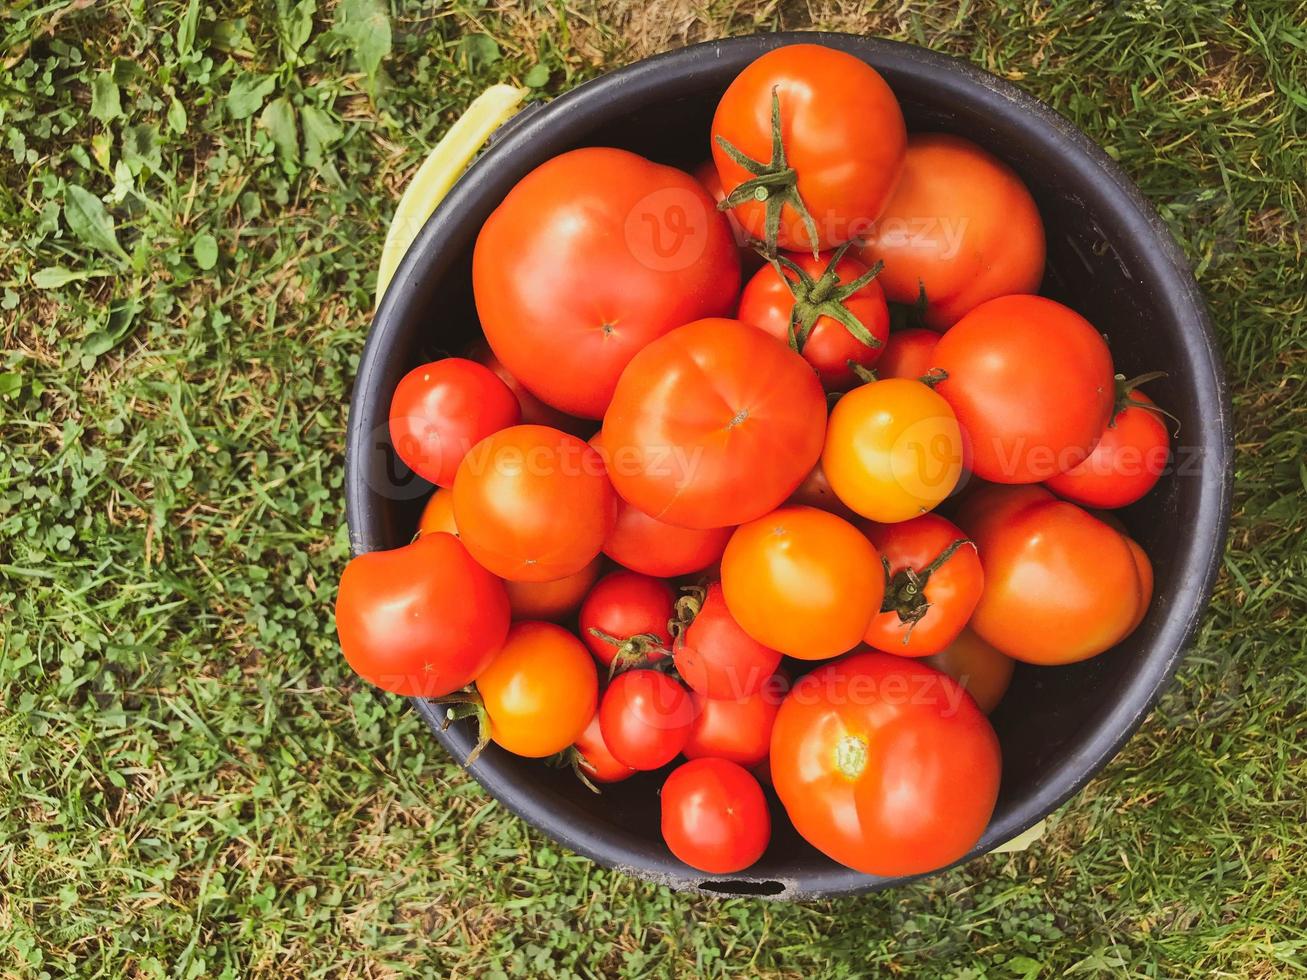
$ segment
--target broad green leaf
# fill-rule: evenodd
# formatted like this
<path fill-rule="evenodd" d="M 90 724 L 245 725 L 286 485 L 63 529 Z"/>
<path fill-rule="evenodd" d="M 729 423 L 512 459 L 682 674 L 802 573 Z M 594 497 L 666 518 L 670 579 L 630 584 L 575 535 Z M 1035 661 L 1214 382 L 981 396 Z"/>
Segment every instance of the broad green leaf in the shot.
<path fill-rule="evenodd" d="M 247 119 L 260 109 L 265 99 L 275 89 L 275 78 L 271 76 L 262 76 L 245 71 L 234 79 L 227 96 L 226 102 L 227 108 L 233 119 Z"/>
<path fill-rule="evenodd" d="M 213 235 L 207 232 L 196 235 L 192 245 L 192 251 L 196 264 L 201 270 L 208 271 L 216 265 L 218 260 L 218 245 Z"/>
<path fill-rule="evenodd" d="M 385 8 L 378 0 L 342 0 L 336 11 L 335 31 L 349 43 L 360 66 L 371 78 L 375 78 L 381 63 L 390 53 L 392 41 L 389 17 Z"/>
<path fill-rule="evenodd" d="M 524 84 L 529 87 L 536 88 L 542 87 L 548 83 L 550 76 L 550 72 L 546 65 L 541 64 L 537 64 L 528 71 L 523 80 Z"/>
<path fill-rule="evenodd" d="M 95 277 L 103 276 L 109 274 L 100 270 L 72 270 L 62 267 L 54 266 L 38 270 L 32 277 L 32 282 L 35 288 L 42 289 L 58 288 L 69 283 Z"/>
<path fill-rule="evenodd" d="M 65 219 L 71 231 L 86 244 L 127 261 L 127 255 L 117 240 L 114 220 L 98 197 L 78 185 L 70 185 L 66 188 L 64 202 Z"/>
<path fill-rule="evenodd" d="M 188 121 L 186 111 L 181 101 L 174 97 L 172 97 L 167 113 L 167 121 L 171 130 L 178 135 L 185 133 Z"/>
<path fill-rule="evenodd" d="M 299 159 L 298 137 L 294 109 L 289 99 L 283 96 L 267 103 L 260 117 L 260 126 L 267 130 L 275 145 L 278 158 L 288 173 L 294 171 Z"/>
<path fill-rule="evenodd" d="M 284 43 L 290 55 L 296 55 L 313 34 L 313 20 L 317 7 L 316 0 L 301 0 L 297 3 L 293 3 L 289 0 L 278 0 L 278 8 Z"/>
<path fill-rule="evenodd" d="M 499 46 L 493 37 L 482 33 L 472 33 L 464 36 L 460 42 L 460 48 L 469 70 L 482 65 L 487 65 L 499 60 L 501 54 Z"/>
<path fill-rule="evenodd" d="M 143 123 L 123 129 L 122 142 L 122 160 L 127 166 L 133 177 L 139 176 L 143 168 L 157 173 L 161 165 L 161 154 L 157 128 L 151 124 Z"/>
<path fill-rule="evenodd" d="M 22 375 L 15 372 L 0 373 L 0 398 L 10 398 L 14 396 L 21 390 L 22 384 Z"/>
<path fill-rule="evenodd" d="M 103 70 L 96 73 L 91 86 L 91 117 L 106 123 L 122 115 L 119 89 L 110 70 Z"/>
<path fill-rule="evenodd" d="M 312 167 L 319 167 L 324 160 L 329 147 L 341 139 L 343 131 L 330 114 L 316 106 L 304 106 L 301 110 L 301 120 L 303 127 L 305 143 L 305 162 Z"/>

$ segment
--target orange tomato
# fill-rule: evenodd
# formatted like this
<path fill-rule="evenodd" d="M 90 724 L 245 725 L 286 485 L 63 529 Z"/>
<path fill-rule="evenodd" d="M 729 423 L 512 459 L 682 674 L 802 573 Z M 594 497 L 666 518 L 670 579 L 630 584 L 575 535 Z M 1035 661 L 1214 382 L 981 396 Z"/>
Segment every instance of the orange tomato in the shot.
<path fill-rule="evenodd" d="M 947 647 L 938 653 L 923 659 L 924 662 L 947 674 L 962 685 L 986 714 L 992 713 L 1008 689 L 1015 669 L 1015 661 L 984 640 L 970 629 L 964 629 Z"/>
<path fill-rule="evenodd" d="M 544 582 L 522 582 L 506 581 L 505 585 L 514 619 L 520 620 L 527 619 L 557 621 L 575 613 L 597 578 L 603 566 L 603 558 L 597 557 L 578 572 L 560 579 Z"/>
<path fill-rule="evenodd" d="M 458 536 L 457 528 L 454 522 L 453 509 L 453 494 L 450 488 L 438 487 L 427 501 L 420 516 L 417 532 L 418 536 L 438 532 L 449 533 Z"/>

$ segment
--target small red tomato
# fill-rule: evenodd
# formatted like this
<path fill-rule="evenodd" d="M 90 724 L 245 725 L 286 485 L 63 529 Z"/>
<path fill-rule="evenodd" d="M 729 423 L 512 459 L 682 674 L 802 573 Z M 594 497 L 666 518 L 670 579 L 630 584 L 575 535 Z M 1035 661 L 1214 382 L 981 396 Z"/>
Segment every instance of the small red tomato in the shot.
<path fill-rule="evenodd" d="M 670 525 L 648 515 L 629 503 L 619 500 L 616 523 L 603 544 L 603 552 L 614 561 L 631 570 L 653 576 L 665 578 L 688 574 L 702 570 L 720 559 L 733 528 L 692 529 Z"/>
<path fill-rule="evenodd" d="M 854 257 L 846 255 L 847 246 L 817 257 L 802 253 L 779 254 L 776 265 L 766 265 L 752 277 L 742 292 L 738 318 L 795 347 L 817 372 L 825 389 L 841 392 L 862 382 L 850 363 L 869 369 L 880 358 L 889 330 L 889 312 L 882 289 L 875 279 L 876 272 Z"/>
<path fill-rule="evenodd" d="M 351 560 L 342 575 L 335 608 L 336 625 L 343 654 L 352 668 L 368 682 L 402 696 L 441 697 L 471 683 L 491 661 L 505 640 L 509 625 L 509 602 L 502 582 L 475 562 L 457 538 L 447 533 L 429 533 L 398 549 L 366 553 Z"/>
<path fill-rule="evenodd" d="M 880 378 L 920 379 L 929 373 L 933 365 L 933 357 L 940 335 L 934 331 L 922 328 L 912 328 L 891 333 L 876 364 L 876 372 Z"/>
<path fill-rule="evenodd" d="M 742 698 L 760 691 L 773 675 L 782 658 L 780 652 L 757 641 L 747 634 L 727 609 L 720 582 L 713 582 L 697 602 L 692 596 L 682 600 L 681 607 L 693 613 L 693 618 L 674 645 L 676 669 L 686 684 L 694 690 L 714 699 Z"/>
<path fill-rule="evenodd" d="M 487 436 L 518 423 L 521 410 L 511 390 L 485 366 L 463 358 L 446 358 L 417 367 L 400 380 L 392 399 L 389 418 L 391 440 L 400 458 L 419 476 L 441 487 L 451 486 L 460 463 L 474 445 Z"/>
<path fill-rule="evenodd" d="M 777 681 L 750 695 L 734 700 L 714 699 L 692 691 L 690 695 L 696 715 L 690 736 L 683 750 L 686 757 L 692 759 L 709 757 L 726 759 L 750 768 L 766 759 L 770 749 L 771 731 L 784 694 L 784 679 L 777 676 Z"/>
<path fill-rule="evenodd" d="M 1169 452 L 1169 436 L 1166 427 L 1149 396 L 1132 388 L 1125 388 L 1119 393 L 1114 416 L 1088 457 L 1072 468 L 1048 478 L 1044 484 L 1063 498 L 1089 507 L 1100 508 L 1124 507 L 1139 500 L 1153 488 L 1166 468 Z M 1118 378 L 1118 388 L 1124 388 L 1123 379 Z"/>
<path fill-rule="evenodd" d="M 802 483 L 786 502 L 787 504 L 808 506 L 824 510 L 850 521 L 856 520 L 857 516 L 841 501 L 832 488 L 820 460 Z"/>
<path fill-rule="evenodd" d="M 652 661 L 670 653 L 671 639 L 669 624 L 674 612 L 675 595 L 667 582 L 629 571 L 617 571 L 606 576 L 595 585 L 582 604 L 579 616 L 579 627 L 582 638 L 596 658 L 607 667 L 618 658 L 628 662 L 643 656 Z"/>
<path fill-rule="evenodd" d="M 707 873 L 726 874 L 741 871 L 755 863 L 765 851 L 770 840 L 770 813 L 758 781 L 738 764 L 722 759 L 699 759 L 681 765 L 668 776 L 660 793 L 662 835 L 672 853 L 685 864 Z"/>
<path fill-rule="evenodd" d="M 693 706 L 685 689 L 671 677 L 656 670 L 635 668 L 615 677 L 601 698 L 599 714 L 603 738 L 616 760 L 638 770 L 652 770 L 666 765 L 682 751 L 689 737 L 693 720 Z"/>
<path fill-rule="evenodd" d="M 595 782 L 608 783 L 621 781 L 633 775 L 637 770 L 622 763 L 613 756 L 603 738 L 597 711 L 574 744 L 579 757 L 578 763 L 586 776 Z"/>
<path fill-rule="evenodd" d="M 877 649 L 900 656 L 919 657 L 937 653 L 947 647 L 965 627 L 983 592 L 984 574 L 976 549 L 957 525 L 935 514 L 929 513 L 894 525 L 866 524 L 864 530 L 879 552 L 887 570 L 887 582 L 881 612 L 874 616 L 865 636 L 865 643 Z"/>

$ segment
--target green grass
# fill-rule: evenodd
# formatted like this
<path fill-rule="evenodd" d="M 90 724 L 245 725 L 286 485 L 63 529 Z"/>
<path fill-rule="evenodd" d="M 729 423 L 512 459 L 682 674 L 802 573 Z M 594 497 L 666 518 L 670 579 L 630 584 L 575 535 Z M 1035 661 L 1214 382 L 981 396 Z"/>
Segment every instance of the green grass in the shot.
<path fill-rule="evenodd" d="M 339 976 L 549 974 L 1034 977 L 1060 975 L 1268 977 L 1307 969 L 1307 864 L 1302 805 L 1307 793 L 1307 548 L 1307 276 L 1307 6 L 1301 0 L 886 3 L 869 15 L 851 0 L 718 1 L 518 7 L 505 3 L 249 0 L 15 0 L 0 13 L 0 760 L 0 976 Z M 329 608 L 347 549 L 341 498 L 344 410 L 368 322 L 376 259 L 398 188 L 454 116 L 486 83 L 526 79 L 547 98 L 604 69 L 691 40 L 781 26 L 847 29 L 903 38 L 974 60 L 1052 103 L 1108 148 L 1165 214 L 1196 264 L 1223 343 L 1234 395 L 1238 455 L 1232 541 L 1214 602 L 1176 686 L 1119 758 L 1060 813 L 1039 843 L 895 892 L 831 903 L 780 905 L 679 896 L 603 870 L 554 846 L 493 803 L 440 752 L 414 715 L 361 689 L 339 662 Z"/>

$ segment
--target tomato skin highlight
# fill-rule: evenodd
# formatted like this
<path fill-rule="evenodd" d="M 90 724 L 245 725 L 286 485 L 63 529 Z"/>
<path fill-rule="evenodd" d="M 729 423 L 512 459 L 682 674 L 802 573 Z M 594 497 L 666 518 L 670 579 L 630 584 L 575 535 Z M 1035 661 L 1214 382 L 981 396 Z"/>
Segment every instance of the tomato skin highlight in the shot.
<path fill-rule="evenodd" d="M 770 840 L 770 813 L 758 781 L 738 764 L 720 759 L 699 759 L 681 765 L 667 777 L 660 794 L 662 835 L 672 853 L 684 863 L 700 871 L 716 874 L 728 874 L 741 871 L 756 863 L 765 851 Z"/>
<path fill-rule="evenodd" d="M 996 483 L 1017 484 L 1040 482 L 1085 460 L 1106 427 L 1113 408 L 1115 385 L 1111 357 L 1104 339 L 1086 319 L 1059 303 L 1039 296 L 1014 295 L 987 301 L 967 314 L 940 339 L 935 351 L 934 366 L 948 375 L 935 389 L 952 407 L 970 444 L 971 468 L 977 477 Z"/>
<path fill-rule="evenodd" d="M 656 639 L 657 646 L 646 653 L 650 661 L 670 654 L 672 640 L 668 624 L 673 615 L 675 596 L 670 586 L 664 581 L 629 571 L 617 571 L 609 574 L 599 581 L 584 599 L 579 615 L 579 629 L 582 639 L 597 660 L 606 667 L 611 665 L 620 646 L 592 633 L 596 629 L 619 641 L 626 641 L 638 635 L 648 634 Z"/>
<path fill-rule="evenodd" d="M 923 662 L 947 674 L 964 687 L 985 714 L 992 713 L 1008 689 L 1015 669 L 1015 661 L 981 638 L 970 629 L 964 629 L 944 650 L 923 659 Z"/>
<path fill-rule="evenodd" d="M 690 695 L 695 711 L 695 720 L 683 753 L 690 759 L 709 757 L 727 759 L 748 768 L 763 762 L 768 757 L 772 729 L 782 698 L 774 686 L 734 700 L 709 698 L 693 690 Z"/>
<path fill-rule="evenodd" d="M 980 488 L 966 498 L 956 520 L 978 547 L 986 584 L 969 625 L 981 638 L 1015 659 L 1040 665 L 1060 665 L 1084 660 L 1104 652 L 1128 635 L 1142 618 L 1151 590 L 1151 566 L 1140 548 L 1135 552 L 1128 538 L 1076 505 L 1057 498 L 1045 488 L 1032 485 L 1013 487 L 996 485 Z"/>
<path fill-rule="evenodd" d="M 868 383 L 844 395 L 831 411 L 821 465 L 834 492 L 845 505 L 862 516 L 881 523 L 903 522 L 933 509 L 954 491 L 963 472 L 964 446 L 961 428 L 950 404 L 925 383 L 905 379 L 889 379 Z"/>
<path fill-rule="evenodd" d="M 852 335 L 846 326 L 826 314 L 817 318 L 802 348 L 802 356 L 816 370 L 824 388 L 829 391 L 844 391 L 862 382 L 849 366 L 850 360 L 867 369 L 876 364 L 884 348 L 867 345 Z M 743 322 L 761 329 L 782 342 L 788 343 L 791 313 L 797 303 L 793 290 L 794 274 L 765 264 L 746 284 L 741 296 L 738 317 Z M 884 294 L 877 280 L 873 279 L 842 303 L 883 346 L 889 335 L 889 313 Z M 794 253 L 786 256 L 814 279 L 820 279 L 835 254 L 827 252 L 815 258 L 809 253 Z M 835 266 L 839 284 L 848 284 L 867 271 L 869 266 L 846 254 Z"/>
<path fill-rule="evenodd" d="M 943 867 L 963 857 L 982 836 L 997 799 L 1001 766 L 998 740 L 983 713 L 955 681 L 919 661 L 866 651 L 823 665 L 797 681 L 779 711 L 773 728 L 770 763 L 775 789 L 797 831 L 816 848 L 842 864 L 868 874 L 887 876 L 920 874 Z"/>
<path fill-rule="evenodd" d="M 874 616 L 865 635 L 865 642 L 873 648 L 899 656 L 922 657 L 938 653 L 954 641 L 969 620 L 982 593 L 984 574 L 976 549 L 971 543 L 963 543 L 930 575 L 918 593 L 928 605 L 920 620 L 906 622 L 899 611 L 879 612 Z M 916 588 L 895 578 L 907 568 L 919 573 L 931 566 L 956 543 L 966 541 L 966 535 L 953 523 L 935 514 L 925 514 L 908 521 L 891 525 L 869 524 L 864 530 L 887 565 L 891 588 L 887 589 L 886 602 L 892 601 L 895 584 L 907 590 L 909 607 L 914 604 L 910 598 Z"/>
<path fill-rule="evenodd" d="M 1037 206 L 1021 179 L 1003 162 L 968 140 L 950 134 L 925 133 L 909 135 L 901 178 L 861 253 L 865 262 L 884 261 L 881 282 L 889 301 L 908 304 L 915 302 L 923 285 L 928 299 L 924 319 L 927 326 L 943 332 L 981 303 L 1000 296 L 1038 292 L 1045 261 L 1045 233 Z"/>
<path fill-rule="evenodd" d="M 866 233 L 885 207 L 899 175 L 906 147 L 906 130 L 900 106 L 887 83 L 874 69 L 852 55 L 815 44 L 792 44 L 766 52 L 748 66 L 732 81 L 718 104 L 711 126 L 713 159 L 727 195 L 752 175 L 723 149 L 718 140 L 723 138 L 751 159 L 764 163 L 772 161 L 772 91 L 778 96 L 787 165 L 797 173 L 797 192 L 814 220 L 818 236 L 815 244 L 798 213 L 787 203 L 782 210 L 776 244 L 785 250 L 802 251 L 832 248 Z M 738 220 L 754 239 L 766 241 L 765 203 L 751 199 L 733 208 Z"/>
<path fill-rule="evenodd" d="M 501 578 L 529 582 L 553 581 L 577 573 L 595 558 L 616 517 L 616 499 L 599 454 L 583 440 L 549 427 L 518 425 L 483 439 L 462 461 L 453 488 L 454 513 L 461 539 L 476 560 Z"/>
<path fill-rule="evenodd" d="M 698 318 L 728 313 L 739 287 L 739 260 L 727 221 L 701 186 L 690 175 L 618 148 L 591 147 L 568 151 L 542 164 L 519 181 L 481 227 L 473 254 L 473 286 L 478 315 L 490 346 L 508 370 L 542 401 L 575 416 L 602 418 L 620 374 L 635 353 L 671 329 Z"/>
<path fill-rule="evenodd" d="M 597 557 L 579 571 L 563 578 L 544 582 L 518 582 L 506 580 L 504 584 L 509 597 L 513 618 L 517 620 L 535 620 L 560 621 L 576 612 L 594 584 L 603 566 L 603 558 Z"/>
<path fill-rule="evenodd" d="M 498 654 L 477 678 L 477 688 L 489 718 L 491 739 L 508 751 L 525 757 L 540 758 L 558 753 L 574 743 L 594 715 L 598 696 L 598 680 L 595 665 L 584 646 L 570 632 L 554 624 L 528 621 L 514 624 Z"/>
<path fill-rule="evenodd" d="M 633 669 L 617 675 L 611 682 L 601 698 L 599 710 L 600 725 L 603 738 L 615 758 L 623 764 L 642 771 L 658 769 L 670 762 L 680 753 L 689 737 L 693 720 L 693 706 L 685 689 L 668 675 L 649 669 Z"/>
<path fill-rule="evenodd" d="M 884 576 L 877 552 L 868 539 L 846 520 L 815 508 L 787 506 L 736 529 L 723 557 L 721 583 L 726 604 L 734 620 L 756 641 L 797 659 L 818 660 L 836 656 L 858 646 L 883 598 Z"/>
<path fill-rule="evenodd" d="M 1133 390 L 1128 396 L 1132 403 L 1117 413 L 1088 456 L 1079 464 L 1044 481 L 1046 486 L 1065 499 L 1091 508 L 1120 508 L 1142 499 L 1156 484 L 1165 470 L 1169 455 L 1170 438 L 1163 420 L 1153 411 L 1138 405 L 1153 405 L 1152 400 L 1141 391 Z"/>
<path fill-rule="evenodd" d="M 368 682 L 396 694 L 412 697 L 441 697 L 471 683 L 493 659 L 508 633 L 509 604 L 502 582 L 476 563 L 453 534 L 430 533 L 398 549 L 365 553 L 351 560 L 342 574 L 335 607 L 336 626 L 344 656 L 352 668 Z"/>
<path fill-rule="evenodd" d="M 451 357 L 421 365 L 408 373 L 400 381 L 392 397 L 389 416 L 389 432 L 397 455 L 419 476 L 441 487 L 449 487 L 463 458 L 477 442 L 493 433 L 518 423 L 521 410 L 510 389 L 486 367 L 469 360 Z"/>
<path fill-rule="evenodd" d="M 763 332 L 733 319 L 706 319 L 677 328 L 637 353 L 621 376 L 600 436 L 609 458 L 609 474 L 617 491 L 627 502 L 662 522 L 697 529 L 731 526 L 762 516 L 782 502 L 798 487 L 820 456 L 826 413 L 825 396 L 814 372 L 800 356 Z"/>
<path fill-rule="evenodd" d="M 598 783 L 610 783 L 622 781 L 635 774 L 637 770 L 623 764 L 614 757 L 604 742 L 597 711 L 575 742 L 575 747 L 580 757 L 579 763 L 588 779 Z"/>
<path fill-rule="evenodd" d="M 933 366 L 934 352 L 940 335 L 925 328 L 910 328 L 889 334 L 883 351 L 876 364 L 876 372 L 881 379 L 897 378 L 906 379 L 918 379 L 927 375 Z"/>
<path fill-rule="evenodd" d="M 754 694 L 763 689 L 774 674 L 781 660 L 781 653 L 755 640 L 737 623 L 728 610 L 720 582 L 713 582 L 707 589 L 699 610 L 674 646 L 675 666 L 683 681 L 693 690 L 713 699 L 738 699 Z"/>

